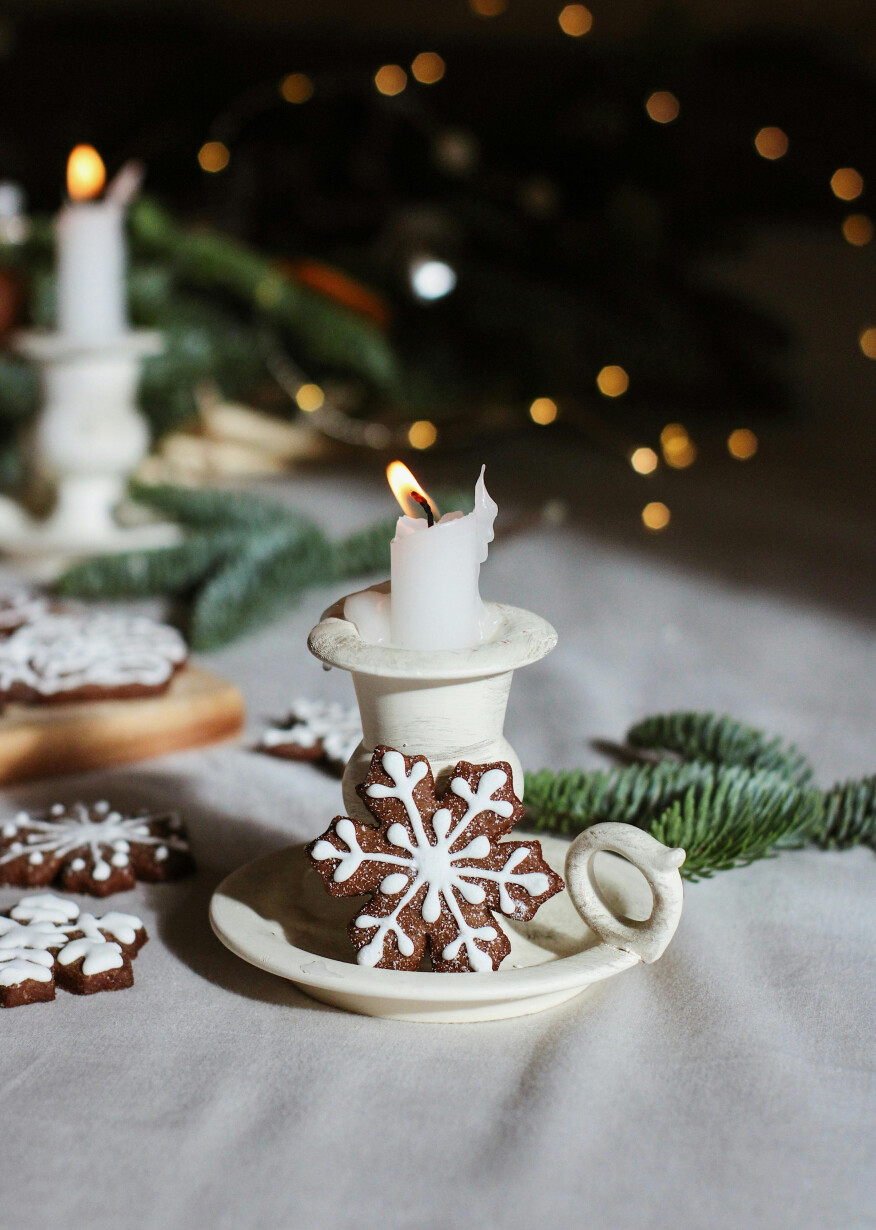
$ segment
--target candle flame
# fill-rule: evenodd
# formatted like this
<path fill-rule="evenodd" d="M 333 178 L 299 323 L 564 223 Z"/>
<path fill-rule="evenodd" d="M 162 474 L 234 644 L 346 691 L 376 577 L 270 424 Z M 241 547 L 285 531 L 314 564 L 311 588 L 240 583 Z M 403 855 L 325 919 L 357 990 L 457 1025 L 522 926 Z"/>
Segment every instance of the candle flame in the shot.
<path fill-rule="evenodd" d="M 67 186 L 69 197 L 74 201 L 82 201 L 90 199 L 99 194 L 103 188 L 106 176 L 104 164 L 96 149 L 88 145 L 78 145 L 72 151 L 69 157 L 67 167 Z"/>
<path fill-rule="evenodd" d="M 418 482 L 408 467 L 402 461 L 392 461 L 387 468 L 387 479 L 395 497 L 402 509 L 409 516 L 414 517 L 423 516 L 423 509 L 412 497 L 412 493 L 420 496 L 428 502 L 433 511 L 434 517 L 438 520 L 439 514 L 435 502 Z"/>

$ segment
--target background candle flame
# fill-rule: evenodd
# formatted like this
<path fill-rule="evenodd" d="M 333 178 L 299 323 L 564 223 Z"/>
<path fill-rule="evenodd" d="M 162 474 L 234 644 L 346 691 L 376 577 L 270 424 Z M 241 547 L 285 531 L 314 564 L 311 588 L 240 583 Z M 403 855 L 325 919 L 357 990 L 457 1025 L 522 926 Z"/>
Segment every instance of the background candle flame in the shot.
<path fill-rule="evenodd" d="M 74 201 L 82 201 L 90 199 L 99 194 L 104 186 L 106 175 L 103 161 L 95 148 L 88 145 L 78 145 L 72 151 L 69 157 L 67 167 L 67 186 L 69 197 Z"/>
<path fill-rule="evenodd" d="M 407 515 L 413 517 L 423 517 L 423 509 L 411 496 L 412 491 L 423 497 L 429 504 L 437 521 L 439 517 L 439 512 L 434 501 L 418 482 L 408 467 L 402 461 L 392 461 L 387 468 L 387 478 L 391 489 L 400 506 Z"/>

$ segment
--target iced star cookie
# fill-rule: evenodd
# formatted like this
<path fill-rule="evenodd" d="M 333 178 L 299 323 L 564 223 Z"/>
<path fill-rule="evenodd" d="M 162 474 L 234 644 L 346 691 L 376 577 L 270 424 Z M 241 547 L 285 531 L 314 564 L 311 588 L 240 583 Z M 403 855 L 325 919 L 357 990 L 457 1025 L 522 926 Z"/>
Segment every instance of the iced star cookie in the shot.
<path fill-rule="evenodd" d="M 78 995 L 129 988 L 133 983 L 132 960 L 148 939 L 142 921 L 136 916 L 114 912 L 98 917 L 81 911 L 75 902 L 51 894 L 24 897 L 15 907 L 0 916 L 0 1008 L 13 1007 L 55 999 L 56 986 Z"/>
<path fill-rule="evenodd" d="M 81 613 L 50 614 L 24 625 L 0 643 L 0 701 L 51 703 L 147 696 L 165 691 L 175 673 L 186 661 L 187 647 L 177 630 L 144 617 L 100 612 Z"/>
<path fill-rule="evenodd" d="M 277 757 L 291 760 L 323 763 L 334 772 L 341 774 L 362 738 L 361 723 L 357 706 L 347 707 L 340 704 L 299 699 L 293 702 L 286 720 L 270 727 L 264 732 L 258 745 L 258 750 Z"/>
<path fill-rule="evenodd" d="M 376 826 L 337 816 L 327 831 L 307 848 L 311 861 L 333 897 L 373 894 L 348 926 L 359 965 L 416 971 L 427 946 L 433 970 L 440 972 L 482 972 L 497 969 L 510 950 L 510 942 L 493 917 L 496 913 L 527 922 L 544 902 L 564 888 L 563 880 L 544 862 L 539 841 L 501 841 L 523 814 L 522 804 L 514 793 L 510 766 L 504 762 L 482 765 L 458 762 L 447 791 L 438 798 L 430 765 L 423 756 L 407 756 L 386 746 L 376 747 L 367 776 L 358 792 L 378 822 Z"/>
<path fill-rule="evenodd" d="M 136 880 L 156 882 L 179 878 L 195 869 L 185 829 L 178 817 L 172 813 L 123 815 L 104 800 L 93 804 L 56 804 L 42 813 L 20 812 L 13 817 L 0 820 L 0 883 L 32 888 L 57 883 L 67 891 L 103 897 L 134 887 Z"/>

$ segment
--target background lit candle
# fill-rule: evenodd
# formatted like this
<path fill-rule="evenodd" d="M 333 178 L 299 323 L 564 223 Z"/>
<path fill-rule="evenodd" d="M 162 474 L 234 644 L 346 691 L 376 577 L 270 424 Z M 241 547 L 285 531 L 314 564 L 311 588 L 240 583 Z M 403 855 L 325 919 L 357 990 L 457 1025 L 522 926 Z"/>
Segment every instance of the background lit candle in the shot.
<path fill-rule="evenodd" d="M 471 648 L 482 640 L 484 611 L 479 592 L 480 564 L 486 560 L 497 507 L 485 488 L 483 467 L 476 486 L 474 511 L 467 515 L 455 511 L 438 518 L 431 527 L 412 493 L 434 505 L 405 465 L 394 461 L 387 470 L 388 480 L 406 515 L 400 516 L 391 546 L 391 642 L 407 649 L 438 650 Z"/>
<path fill-rule="evenodd" d="M 105 183 L 104 165 L 97 151 L 89 146 L 77 146 L 69 156 L 67 172 L 68 201 L 57 216 L 57 328 L 68 340 L 85 344 L 101 344 L 115 339 L 127 331 L 125 276 L 124 204 L 109 194 L 102 200 L 95 200 Z"/>

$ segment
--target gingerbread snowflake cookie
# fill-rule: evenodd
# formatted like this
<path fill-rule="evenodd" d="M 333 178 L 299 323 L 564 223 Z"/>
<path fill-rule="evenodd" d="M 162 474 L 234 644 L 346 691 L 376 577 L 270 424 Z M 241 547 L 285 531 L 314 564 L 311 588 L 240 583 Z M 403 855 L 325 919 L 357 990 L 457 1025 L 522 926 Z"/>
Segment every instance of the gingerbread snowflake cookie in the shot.
<path fill-rule="evenodd" d="M 358 793 L 378 822 L 376 826 L 337 816 L 327 831 L 307 848 L 311 861 L 333 896 L 374 895 L 350 923 L 349 932 L 360 965 L 416 971 L 427 944 L 433 969 L 444 973 L 495 970 L 510 951 L 510 942 L 493 917 L 494 912 L 527 922 L 544 902 L 564 888 L 562 879 L 544 862 L 539 841 L 501 841 L 523 814 L 523 806 L 514 793 L 510 766 L 504 762 L 482 765 L 459 762 L 446 792 L 438 798 L 431 768 L 423 756 L 407 756 L 386 746 L 376 747 L 367 776 Z"/>
<path fill-rule="evenodd" d="M 98 917 L 81 911 L 75 902 L 51 894 L 24 897 L 15 907 L 0 916 L 0 1007 L 13 1007 L 55 999 L 56 986 L 78 995 L 130 987 L 133 983 L 132 961 L 148 938 L 142 922 L 137 916 L 115 912 Z"/>
<path fill-rule="evenodd" d="M 258 750 L 277 757 L 291 760 L 323 763 L 336 773 L 342 773 L 346 765 L 362 738 L 361 723 L 357 706 L 347 707 L 335 702 L 330 703 L 300 699 L 293 702 L 286 720 L 270 727 L 264 732 L 258 745 Z"/>
<path fill-rule="evenodd" d="M 124 815 L 104 800 L 93 804 L 57 804 L 42 813 L 21 812 L 0 822 L 0 883 L 32 888 L 57 882 L 64 890 L 101 897 L 132 888 L 137 880 L 157 882 L 181 877 L 194 869 L 185 828 L 174 813 Z"/>
<path fill-rule="evenodd" d="M 67 702 L 100 699 L 141 697 L 163 692 L 187 657 L 186 644 L 176 629 L 144 617 L 102 612 L 50 614 L 25 625 L 0 642 L 0 701 L 21 702 Z"/>

